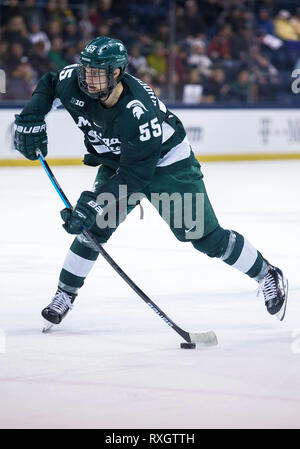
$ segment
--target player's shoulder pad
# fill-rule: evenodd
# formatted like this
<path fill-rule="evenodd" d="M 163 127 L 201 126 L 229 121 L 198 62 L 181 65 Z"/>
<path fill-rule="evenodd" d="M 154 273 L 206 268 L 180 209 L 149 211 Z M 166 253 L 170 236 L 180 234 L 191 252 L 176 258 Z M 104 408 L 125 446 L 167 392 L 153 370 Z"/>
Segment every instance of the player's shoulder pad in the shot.
<path fill-rule="evenodd" d="M 78 83 L 77 70 L 78 64 L 72 64 L 65 67 L 57 72 L 56 77 L 56 92 L 57 98 L 58 96 L 66 108 L 70 105 L 70 102 L 76 105 L 78 101 L 82 102 L 82 96 L 84 95 L 80 89 Z"/>
<path fill-rule="evenodd" d="M 71 64 L 73 65 L 68 65 L 61 69 L 57 72 L 58 84 L 68 84 L 74 82 L 74 79 L 77 83 L 77 70 L 78 64 Z"/>
<path fill-rule="evenodd" d="M 129 89 L 129 93 L 128 97 L 130 97 L 135 100 L 141 103 L 144 107 L 145 112 L 150 112 L 157 113 L 158 105 L 159 101 L 152 87 L 143 81 L 129 74 L 124 74 L 124 80 L 127 85 Z"/>

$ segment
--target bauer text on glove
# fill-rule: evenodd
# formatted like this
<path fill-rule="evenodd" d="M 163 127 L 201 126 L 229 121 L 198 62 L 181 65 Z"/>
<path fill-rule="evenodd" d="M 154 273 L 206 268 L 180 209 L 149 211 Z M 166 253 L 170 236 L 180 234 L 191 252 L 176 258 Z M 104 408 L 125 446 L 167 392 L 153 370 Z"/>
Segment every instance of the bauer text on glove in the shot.
<path fill-rule="evenodd" d="M 38 159 L 38 157 L 35 150 L 40 149 L 45 158 L 47 154 L 47 142 L 48 144 L 46 129 L 46 124 L 44 120 L 37 116 L 31 115 L 24 118 L 19 115 L 15 115 L 15 126 L 14 143 L 15 149 L 24 155 L 27 159 L 34 160 Z"/>
<path fill-rule="evenodd" d="M 81 195 L 74 210 L 66 208 L 61 211 L 61 216 L 65 223 L 63 225 L 64 229 L 71 234 L 77 234 L 81 233 L 85 229 L 89 229 L 95 224 L 97 216 L 102 214 L 103 210 L 100 205 L 98 205 L 96 201 L 97 195 L 93 192 L 88 191 L 84 191 Z"/>

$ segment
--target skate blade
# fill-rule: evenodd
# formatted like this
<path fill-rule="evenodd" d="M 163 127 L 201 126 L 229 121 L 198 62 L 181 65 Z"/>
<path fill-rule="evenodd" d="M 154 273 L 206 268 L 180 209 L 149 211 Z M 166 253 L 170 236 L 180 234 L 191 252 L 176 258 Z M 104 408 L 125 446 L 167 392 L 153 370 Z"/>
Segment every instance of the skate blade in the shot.
<path fill-rule="evenodd" d="M 54 325 L 54 324 L 49 322 L 45 320 L 44 322 L 44 326 L 42 330 L 43 333 L 49 332 L 51 330 Z"/>
<path fill-rule="evenodd" d="M 284 321 L 283 320 L 285 316 L 286 309 L 288 296 L 288 280 L 284 278 L 284 286 L 285 296 L 285 300 L 281 308 L 277 313 L 276 316 L 280 321 Z"/>

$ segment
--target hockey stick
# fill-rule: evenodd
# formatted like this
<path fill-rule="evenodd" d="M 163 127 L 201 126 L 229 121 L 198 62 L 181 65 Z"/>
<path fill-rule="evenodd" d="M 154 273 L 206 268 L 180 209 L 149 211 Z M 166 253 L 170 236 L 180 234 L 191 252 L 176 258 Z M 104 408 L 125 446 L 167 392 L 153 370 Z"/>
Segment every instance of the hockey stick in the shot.
<path fill-rule="evenodd" d="M 83 230 L 84 236 L 91 242 L 92 242 L 95 249 L 100 252 L 105 259 L 112 267 L 123 279 L 139 296 L 158 316 L 184 339 L 188 343 L 200 343 L 208 345 L 217 345 L 217 338 L 214 332 L 210 331 L 198 333 L 190 333 L 182 329 L 174 322 L 150 299 L 128 276 L 116 263 L 88 230 Z M 36 153 L 37 153 L 38 158 L 47 174 L 50 180 L 64 203 L 66 207 L 72 209 L 72 206 L 68 199 L 61 188 L 39 148 Z"/>

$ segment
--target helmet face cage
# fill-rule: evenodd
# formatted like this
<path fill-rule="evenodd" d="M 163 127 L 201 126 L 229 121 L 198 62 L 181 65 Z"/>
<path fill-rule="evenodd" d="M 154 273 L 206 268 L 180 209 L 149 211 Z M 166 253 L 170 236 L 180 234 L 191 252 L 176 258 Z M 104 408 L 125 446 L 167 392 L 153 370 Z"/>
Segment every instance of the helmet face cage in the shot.
<path fill-rule="evenodd" d="M 102 69 L 94 67 L 80 63 L 78 67 L 78 80 L 79 86 L 82 91 L 93 99 L 97 99 L 106 100 L 109 96 L 119 80 L 114 81 L 114 70 L 112 66 L 110 66 L 106 69 Z M 97 90 L 93 92 L 89 90 L 89 85 L 94 86 Z M 89 72 L 87 77 L 87 68 L 90 68 Z M 90 81 L 88 85 L 87 78 Z M 101 69 L 102 73 L 99 73 Z"/>

